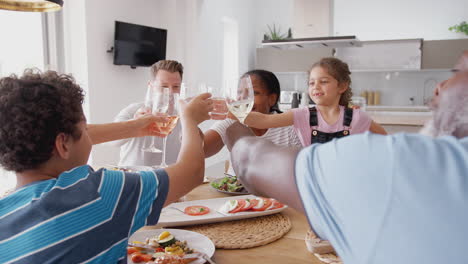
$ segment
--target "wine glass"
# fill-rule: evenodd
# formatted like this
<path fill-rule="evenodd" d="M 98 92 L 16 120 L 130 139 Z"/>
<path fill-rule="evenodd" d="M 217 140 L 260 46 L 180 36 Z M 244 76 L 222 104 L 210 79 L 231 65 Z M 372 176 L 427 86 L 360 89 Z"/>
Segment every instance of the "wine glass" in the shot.
<path fill-rule="evenodd" d="M 254 93 L 251 79 L 249 75 L 241 77 L 240 79 L 231 80 L 226 83 L 226 100 L 229 111 L 242 123 L 253 108 L 254 100 Z"/>
<path fill-rule="evenodd" d="M 152 111 L 153 103 L 154 92 L 155 88 L 151 81 L 148 84 L 147 93 L 146 91 L 144 106 L 144 110 L 150 112 L 148 111 Z M 142 149 L 143 151 L 148 152 L 157 153 L 161 153 L 162 151 L 155 146 L 155 138 L 151 136 L 151 141 L 149 146 L 144 146 Z"/>
<path fill-rule="evenodd" d="M 225 89 L 221 89 L 220 87 L 216 87 L 208 86 L 207 91 L 208 92 L 212 94 L 211 98 L 213 102 L 213 109 L 209 114 L 212 120 L 222 120 L 226 119 L 229 111 L 227 104 L 226 97 L 227 93 Z"/>
<path fill-rule="evenodd" d="M 163 141 L 162 158 L 161 163 L 157 168 L 163 168 L 167 167 L 165 160 L 166 156 L 166 152 L 167 138 L 177 124 L 179 117 L 179 93 L 174 93 L 167 88 L 163 88 L 161 92 L 157 92 L 154 97 L 153 104 L 153 115 L 165 117 L 165 120 L 157 122 L 159 133 L 163 135 Z"/>

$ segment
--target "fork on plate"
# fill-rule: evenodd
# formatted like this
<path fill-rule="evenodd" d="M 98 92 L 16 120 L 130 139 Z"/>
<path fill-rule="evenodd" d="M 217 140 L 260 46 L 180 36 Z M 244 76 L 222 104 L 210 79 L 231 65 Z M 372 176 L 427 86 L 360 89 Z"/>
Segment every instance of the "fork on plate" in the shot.
<path fill-rule="evenodd" d="M 209 258 L 207 254 L 200 252 L 195 252 L 193 253 L 184 255 L 184 259 L 194 258 L 198 259 L 202 258 L 201 259 L 208 261 L 208 263 L 213 264 L 217 264 Z"/>

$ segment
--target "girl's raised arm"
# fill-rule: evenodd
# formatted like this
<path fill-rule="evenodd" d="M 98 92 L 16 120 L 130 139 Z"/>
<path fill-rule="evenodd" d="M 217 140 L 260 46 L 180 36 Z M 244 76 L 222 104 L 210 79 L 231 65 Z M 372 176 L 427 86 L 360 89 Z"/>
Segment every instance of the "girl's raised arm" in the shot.
<path fill-rule="evenodd" d="M 250 112 L 244 121 L 244 124 L 250 127 L 261 129 L 265 129 L 272 128 L 289 126 L 294 124 L 294 115 L 292 111 L 287 112 L 278 114 L 264 114 L 257 112 Z"/>
<path fill-rule="evenodd" d="M 378 134 L 387 135 L 387 133 L 385 129 L 380 125 L 374 121 L 372 121 L 369 129 L 370 132 Z"/>

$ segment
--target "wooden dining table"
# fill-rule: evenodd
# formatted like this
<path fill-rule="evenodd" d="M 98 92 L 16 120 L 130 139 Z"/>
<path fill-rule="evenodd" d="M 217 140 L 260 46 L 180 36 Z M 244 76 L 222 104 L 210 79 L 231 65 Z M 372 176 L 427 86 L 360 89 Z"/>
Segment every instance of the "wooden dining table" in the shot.
<path fill-rule="evenodd" d="M 292 225 L 291 230 L 283 237 L 269 244 L 257 247 L 246 249 L 216 249 L 212 260 L 219 264 L 241 264 L 245 263 L 260 264 L 279 264 L 300 263 L 321 264 L 323 263 L 307 250 L 304 239 L 306 233 L 309 228 L 308 222 L 305 216 L 292 208 L 287 208 L 281 213 L 290 218 Z M 221 193 L 210 187 L 209 183 L 204 183 L 187 194 L 185 199 L 189 201 L 215 198 L 228 197 L 229 195 Z M 147 226 L 142 229 L 150 229 L 161 228 L 160 224 L 153 226 Z"/>

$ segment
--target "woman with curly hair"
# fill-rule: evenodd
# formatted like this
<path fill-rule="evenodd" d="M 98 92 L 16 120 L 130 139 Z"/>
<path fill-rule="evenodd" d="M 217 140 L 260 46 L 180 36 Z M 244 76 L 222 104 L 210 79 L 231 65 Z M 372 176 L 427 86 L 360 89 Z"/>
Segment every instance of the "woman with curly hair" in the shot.
<path fill-rule="evenodd" d="M 296 132 L 300 139 L 303 146 L 307 146 L 313 143 L 325 143 L 335 138 L 340 138 L 352 134 L 361 133 L 367 131 L 382 134 L 386 134 L 385 130 L 375 122 L 364 112 L 359 109 L 354 109 L 348 108 L 352 94 L 350 72 L 347 64 L 336 58 L 331 57 L 323 58 L 312 66 L 309 75 L 309 95 L 316 104 L 313 108 L 297 108 L 282 114 L 272 115 L 267 115 L 256 112 L 251 112 L 243 122 L 250 127 L 259 128 L 264 128 L 281 127 L 293 125 Z"/>

